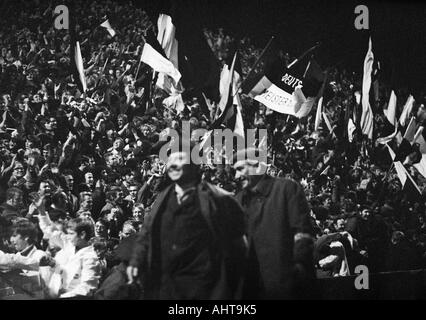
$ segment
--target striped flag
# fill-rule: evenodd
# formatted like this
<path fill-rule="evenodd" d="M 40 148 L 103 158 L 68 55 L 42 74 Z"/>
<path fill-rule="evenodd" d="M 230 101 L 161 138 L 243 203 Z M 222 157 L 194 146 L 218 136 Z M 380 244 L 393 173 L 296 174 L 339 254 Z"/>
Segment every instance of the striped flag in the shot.
<path fill-rule="evenodd" d="M 364 70 L 362 88 L 362 111 L 361 120 L 360 124 L 361 124 L 362 133 L 368 136 L 369 139 L 372 139 L 373 135 L 373 121 L 374 119 L 372 110 L 370 105 L 369 98 L 369 94 L 371 86 L 371 76 L 373 65 L 374 59 L 374 55 L 372 51 L 372 42 L 370 36 L 369 41 L 368 50 L 364 62 Z"/>
<path fill-rule="evenodd" d="M 155 71 L 164 73 L 168 75 L 173 78 L 176 84 L 178 83 L 181 77 L 180 73 L 171 62 L 162 55 L 152 47 L 149 43 L 145 42 L 141 56 L 141 61 L 148 65 Z"/>
<path fill-rule="evenodd" d="M 176 29 L 172 21 L 172 19 L 168 14 L 160 13 L 157 21 L 158 29 L 157 39 L 162 48 L 166 56 L 174 66 L 174 67 L 179 70 L 178 51 L 178 42 L 175 35 L 176 33 Z M 167 74 L 163 73 L 159 73 L 158 76 L 156 86 L 164 90 L 171 95 L 182 93 L 184 90 L 181 80 L 177 85 L 172 81 Z"/>

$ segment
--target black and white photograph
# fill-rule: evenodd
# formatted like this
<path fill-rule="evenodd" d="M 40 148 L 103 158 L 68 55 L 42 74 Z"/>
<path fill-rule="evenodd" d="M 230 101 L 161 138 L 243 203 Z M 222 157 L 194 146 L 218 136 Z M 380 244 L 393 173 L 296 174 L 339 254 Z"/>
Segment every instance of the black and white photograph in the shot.
<path fill-rule="evenodd" d="M 191 319 L 203 316 L 261 315 L 261 300 L 426 300 L 426 19 L 426 3 L 398 1 L 275 0 L 0 0 L 0 300 L 54 300 L 140 300 L 144 305 L 165 300 L 161 314 Z"/>

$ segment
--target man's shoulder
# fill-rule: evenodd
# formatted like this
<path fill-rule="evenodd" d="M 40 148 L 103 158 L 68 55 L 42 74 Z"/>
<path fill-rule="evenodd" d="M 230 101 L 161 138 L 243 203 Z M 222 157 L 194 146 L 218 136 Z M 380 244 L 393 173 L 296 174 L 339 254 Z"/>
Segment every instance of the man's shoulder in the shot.
<path fill-rule="evenodd" d="M 87 259 L 97 261 L 95 262 L 99 262 L 99 260 L 95 250 L 94 250 L 93 246 L 89 246 L 80 250 L 80 254 L 83 259 Z"/>
<path fill-rule="evenodd" d="M 208 182 L 202 182 L 201 185 L 202 190 L 205 190 L 214 197 L 221 198 L 229 198 L 234 196 L 232 193 L 218 186 L 212 184 Z"/>
<path fill-rule="evenodd" d="M 300 186 L 300 184 L 295 180 L 290 178 L 278 177 L 272 177 L 268 176 L 268 177 L 264 182 L 264 187 L 267 187 L 269 184 L 271 188 L 276 189 L 282 189 L 286 190 L 293 191 L 297 190 Z"/>

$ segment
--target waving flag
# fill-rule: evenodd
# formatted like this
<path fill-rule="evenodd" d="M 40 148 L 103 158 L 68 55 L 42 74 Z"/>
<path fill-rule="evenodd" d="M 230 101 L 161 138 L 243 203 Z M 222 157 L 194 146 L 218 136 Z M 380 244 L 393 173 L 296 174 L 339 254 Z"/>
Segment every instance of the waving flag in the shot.
<path fill-rule="evenodd" d="M 405 104 L 402 112 L 399 119 L 399 123 L 403 126 L 405 126 L 407 119 L 408 121 L 409 115 L 410 115 L 414 105 L 415 100 L 414 99 L 412 95 L 409 95 L 409 96 Z"/>
<path fill-rule="evenodd" d="M 81 53 L 80 46 L 79 42 L 77 40 L 75 47 L 75 61 L 79 77 L 83 90 L 83 92 L 86 92 L 87 88 L 86 78 L 85 77 L 84 70 L 83 61 Z"/>
<path fill-rule="evenodd" d="M 152 47 L 149 43 L 145 42 L 141 56 L 141 61 L 145 63 L 155 70 L 155 71 L 164 73 L 168 75 L 174 79 L 175 83 L 178 83 L 181 77 L 180 73 L 171 62 L 162 55 Z"/>
<path fill-rule="evenodd" d="M 371 86 L 371 76 L 373 65 L 374 59 L 374 55 L 372 51 L 372 42 L 370 37 L 369 41 L 368 50 L 364 62 L 364 70 L 362 88 L 362 112 L 360 124 L 361 125 L 362 133 L 368 136 L 369 139 L 372 139 L 373 135 L 373 113 L 370 105 L 369 98 L 370 98 L 369 94 Z"/>
<path fill-rule="evenodd" d="M 388 106 L 386 110 L 385 114 L 388 120 L 391 124 L 395 126 L 397 122 L 396 115 L 397 98 L 394 91 L 392 90 L 389 101 Z"/>
<path fill-rule="evenodd" d="M 280 59 L 276 59 L 266 70 L 265 74 L 246 92 L 252 97 L 274 111 L 285 114 L 289 114 L 301 118 L 306 116 L 311 110 L 323 82 L 324 76 L 318 64 L 313 59 L 309 62 L 305 76 L 298 74 L 296 71 L 287 69 L 284 62 Z"/>
<path fill-rule="evenodd" d="M 114 37 L 116 35 L 116 31 L 112 28 L 108 19 L 100 25 L 102 27 L 106 29 L 111 36 L 112 37 Z"/>

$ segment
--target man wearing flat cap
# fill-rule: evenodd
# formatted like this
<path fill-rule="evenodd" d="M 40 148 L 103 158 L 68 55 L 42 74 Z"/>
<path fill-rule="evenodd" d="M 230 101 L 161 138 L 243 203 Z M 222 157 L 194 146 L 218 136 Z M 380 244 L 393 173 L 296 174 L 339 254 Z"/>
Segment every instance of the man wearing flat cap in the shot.
<path fill-rule="evenodd" d="M 134 281 L 138 274 L 142 276 L 145 299 L 157 299 L 166 300 L 175 299 L 186 300 L 231 299 L 236 298 L 240 282 L 240 278 L 246 252 L 246 244 L 244 236 L 244 217 L 242 209 L 229 193 L 205 182 L 201 182 L 199 168 L 190 162 L 190 154 L 183 152 L 175 152 L 170 155 L 166 168 L 172 183 L 159 193 L 137 239 L 127 272 L 130 281 Z"/>
<path fill-rule="evenodd" d="M 234 168 L 236 172 L 236 178 L 243 190 L 236 195 L 237 199 L 245 211 L 246 219 L 246 232 L 249 244 L 249 257 L 244 284 L 244 298 L 251 299 L 284 299 L 307 298 L 305 289 L 311 285 L 309 281 L 314 278 L 314 270 L 312 254 L 313 246 L 312 234 L 313 230 L 309 217 L 310 210 L 302 187 L 294 180 L 272 177 L 266 174 L 267 164 L 259 157 L 255 157 L 260 150 L 253 148 L 237 151 L 234 157 Z"/>

